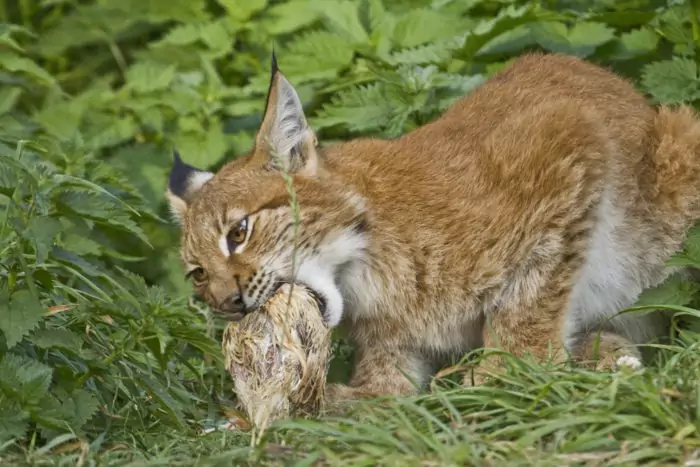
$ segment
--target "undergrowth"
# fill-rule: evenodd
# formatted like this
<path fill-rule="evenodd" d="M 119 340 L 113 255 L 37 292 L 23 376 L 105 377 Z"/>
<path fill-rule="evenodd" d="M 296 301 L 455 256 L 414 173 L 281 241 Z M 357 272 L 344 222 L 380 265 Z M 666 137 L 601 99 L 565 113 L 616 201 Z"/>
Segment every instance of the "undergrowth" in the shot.
<path fill-rule="evenodd" d="M 263 110 L 273 43 L 281 68 L 298 90 L 310 121 L 324 143 L 360 136 L 395 137 L 430 121 L 524 51 L 543 50 L 573 54 L 608 67 L 629 78 L 655 103 L 700 102 L 700 5 L 691 0 L 390 0 L 17 0 L 0 2 L 0 397 L 0 464 L 5 465 L 285 465 L 296 460 L 303 465 L 628 465 L 700 465 L 698 284 L 675 277 L 640 297 L 639 305 L 675 307 L 679 323 L 674 342 L 657 351 L 656 361 L 643 372 L 601 374 L 513 359 L 508 373 L 488 386 L 467 390 L 452 387 L 449 379 L 437 381 L 431 391 L 413 399 L 363 402 L 346 418 L 280 422 L 259 447 L 250 449 L 246 432 L 199 433 L 222 417 L 236 417 L 230 379 L 222 369 L 219 345 L 221 325 L 191 302 L 177 254 L 178 229 L 170 223 L 163 197 L 174 146 L 195 166 L 213 169 L 249 150 Z M 669 265 L 700 266 L 700 230 L 695 230 Z M 331 379 L 344 379 L 352 357 L 350 349 L 338 338 Z"/>

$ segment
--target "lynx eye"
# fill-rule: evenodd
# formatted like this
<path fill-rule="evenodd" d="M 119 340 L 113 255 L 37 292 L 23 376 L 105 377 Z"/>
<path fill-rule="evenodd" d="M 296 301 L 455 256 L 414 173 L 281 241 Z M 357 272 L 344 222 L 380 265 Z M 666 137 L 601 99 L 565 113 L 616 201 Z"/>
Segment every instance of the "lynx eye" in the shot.
<path fill-rule="evenodd" d="M 247 236 L 248 228 L 248 219 L 244 217 L 241 221 L 230 230 L 227 236 L 227 239 L 229 251 L 233 252 L 238 246 L 244 242 Z"/>
<path fill-rule="evenodd" d="M 186 278 L 190 278 L 191 277 L 194 282 L 197 283 L 203 283 L 207 278 L 207 274 L 206 272 L 203 268 L 199 267 L 190 271 L 186 274 Z"/>

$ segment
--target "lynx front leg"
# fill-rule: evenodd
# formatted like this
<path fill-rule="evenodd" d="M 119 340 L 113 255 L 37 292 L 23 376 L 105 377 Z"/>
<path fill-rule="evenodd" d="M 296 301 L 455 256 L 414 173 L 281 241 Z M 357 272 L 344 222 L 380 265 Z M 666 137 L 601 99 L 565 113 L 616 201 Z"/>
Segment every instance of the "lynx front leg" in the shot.
<path fill-rule="evenodd" d="M 369 348 L 358 351 L 355 369 L 349 385 L 337 384 L 329 384 L 326 390 L 326 402 L 330 405 L 346 401 L 384 396 L 408 396 L 416 394 L 420 388 L 425 384 L 429 375 L 429 366 L 423 359 L 413 356 L 409 351 L 405 353 L 398 349 L 376 348 Z"/>
<path fill-rule="evenodd" d="M 551 359 L 555 361 L 563 361 L 567 355 L 562 333 L 566 311 L 577 275 L 583 265 L 587 239 L 592 224 L 585 215 L 579 221 L 569 226 L 567 234 L 558 255 L 552 255 L 545 251 L 539 255 L 535 252 L 525 266 L 516 272 L 500 298 L 502 305 L 487 316 L 483 332 L 484 347 L 499 349 L 519 357 L 529 354 L 540 360 Z M 488 356 L 474 369 L 474 373 L 465 375 L 463 383 L 468 386 L 482 384 L 488 377 L 488 373 L 496 373 L 503 370 L 503 356 Z"/>
<path fill-rule="evenodd" d="M 521 333 L 517 333 L 517 325 L 512 319 L 508 320 L 497 319 L 492 322 L 493 330 L 491 334 L 486 329 L 485 346 L 502 349 L 519 356 L 527 352 L 541 359 L 547 358 L 550 346 L 555 362 L 567 357 L 561 337 L 560 326 L 564 317 L 556 314 L 555 302 L 553 302 L 550 317 L 552 325 L 547 327 L 545 319 L 538 321 L 519 321 L 523 327 Z M 638 369 L 642 367 L 642 356 L 638 348 L 623 336 L 613 332 L 604 331 L 599 333 L 593 332 L 577 340 L 571 348 L 571 358 L 582 366 L 600 371 L 616 371 L 623 367 Z M 488 374 L 500 371 L 503 363 L 498 355 L 490 358 L 474 369 L 473 375 L 467 374 L 462 382 L 467 386 L 483 384 L 488 379 Z M 527 329 L 532 329 L 532 334 L 528 336 Z M 564 300 L 565 305 L 569 300 Z"/>

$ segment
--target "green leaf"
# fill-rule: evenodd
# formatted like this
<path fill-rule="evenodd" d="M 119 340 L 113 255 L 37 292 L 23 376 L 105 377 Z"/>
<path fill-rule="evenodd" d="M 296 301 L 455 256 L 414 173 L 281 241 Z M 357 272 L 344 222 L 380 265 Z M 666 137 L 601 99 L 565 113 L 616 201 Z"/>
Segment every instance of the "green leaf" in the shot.
<path fill-rule="evenodd" d="M 465 35 L 464 44 L 460 53 L 460 58 L 466 59 L 470 59 L 476 55 L 485 44 L 502 34 L 519 26 L 537 21 L 552 21 L 561 17 L 561 14 L 557 14 L 543 10 L 537 4 L 530 4 L 520 7 L 511 5 L 499 11 L 497 15 L 490 19 L 480 22 Z"/>
<path fill-rule="evenodd" d="M 267 4 L 267 0 L 217 0 L 218 3 L 223 6 L 229 16 L 241 22 L 248 20 L 253 14 L 264 9 Z"/>
<path fill-rule="evenodd" d="M 138 129 L 138 125 L 131 115 L 121 116 L 121 117 L 92 114 L 93 120 L 89 129 L 86 133 L 86 139 L 91 146 L 95 148 L 99 148 L 113 146 L 131 140 Z"/>
<path fill-rule="evenodd" d="M 330 104 L 324 106 L 312 122 L 314 128 L 323 128 L 342 125 L 350 131 L 357 132 L 373 131 L 381 130 L 386 135 L 395 135 L 402 127 L 412 107 L 405 101 L 396 86 L 388 86 L 383 83 L 375 83 L 375 84 L 353 88 L 335 95 Z"/>
<path fill-rule="evenodd" d="M 46 396 L 50 385 L 53 372 L 51 367 L 25 356 L 8 353 L 0 361 L 0 387 L 7 394 L 11 394 L 24 405 L 36 405 Z"/>
<path fill-rule="evenodd" d="M 454 52 L 463 47 L 466 42 L 466 37 L 464 35 L 427 45 L 395 52 L 383 59 L 388 63 L 394 65 L 415 65 L 440 64 L 445 62 L 452 58 Z"/>
<path fill-rule="evenodd" d="M 672 305 L 683 306 L 689 304 L 700 289 L 700 285 L 683 279 L 680 274 L 674 274 L 661 284 L 655 287 L 645 290 L 638 299 L 635 306 L 662 305 Z"/>
<path fill-rule="evenodd" d="M 445 15 L 438 11 L 426 9 L 417 9 L 409 12 L 397 19 L 393 32 L 393 40 L 397 46 L 404 48 L 414 47 L 420 45 L 448 39 L 464 31 L 465 27 L 464 21 L 458 17 Z"/>
<path fill-rule="evenodd" d="M 32 276 L 35 282 L 36 282 L 49 291 L 53 290 L 54 282 L 53 275 L 46 270 L 42 269 L 37 269 L 33 272 Z"/>
<path fill-rule="evenodd" d="M 199 123 L 193 120 L 180 119 L 180 124 L 185 126 L 184 130 L 177 134 L 174 138 L 174 144 L 182 154 L 186 154 L 188 159 L 189 163 L 198 167 L 208 167 L 220 161 L 228 147 L 227 138 L 219 124 L 212 124 L 206 132 L 202 127 L 189 126 L 195 124 Z"/>
<path fill-rule="evenodd" d="M 29 428 L 29 416 L 25 412 L 18 410 L 14 411 L 6 410 L 0 407 L 0 442 L 3 443 L 11 441 L 24 436 Z"/>
<path fill-rule="evenodd" d="M 18 342 L 41 322 L 45 314 L 45 310 L 37 299 L 27 290 L 18 290 L 12 294 L 11 299 L 7 291 L 0 291 L 0 330 L 4 333 L 8 348 L 14 347 Z"/>
<path fill-rule="evenodd" d="M 70 419 L 73 414 L 68 411 L 74 407 L 69 406 L 67 407 L 63 402 L 68 399 L 64 390 L 58 389 L 57 394 L 53 393 L 46 394 L 35 408 L 31 412 L 32 417 L 43 436 L 47 438 L 52 438 L 58 434 L 63 433 L 68 429 L 74 428 L 71 426 Z"/>
<path fill-rule="evenodd" d="M 260 111 L 264 106 L 264 98 L 256 98 L 258 99 L 246 100 L 239 100 L 235 101 L 226 107 L 226 113 L 231 116 L 239 116 L 243 117 Z"/>
<path fill-rule="evenodd" d="M 298 30 L 313 23 L 319 18 L 321 14 L 320 10 L 314 7 L 313 3 L 307 0 L 293 0 L 287 2 L 270 5 L 265 10 L 266 17 L 261 22 L 262 27 L 271 35 L 275 36 L 290 33 Z"/>
<path fill-rule="evenodd" d="M 621 60 L 633 58 L 642 55 L 652 53 L 657 49 L 659 42 L 659 36 L 655 31 L 647 27 L 643 27 L 623 34 L 620 37 L 617 49 L 611 56 L 612 59 Z"/>
<path fill-rule="evenodd" d="M 105 188 L 90 181 L 69 175 L 65 174 L 54 174 L 51 179 L 59 186 L 63 188 L 68 187 L 77 187 L 89 190 L 94 194 L 104 195 L 106 197 L 118 203 L 123 208 L 135 214 L 139 213 L 127 203 L 111 193 Z"/>
<path fill-rule="evenodd" d="M 312 119 L 312 126 L 319 129 L 344 124 L 352 131 L 359 131 L 368 130 L 380 125 L 386 118 L 389 112 L 388 106 L 382 103 L 384 97 L 382 91 L 383 87 L 379 82 L 371 85 L 353 88 L 344 92 L 337 93 L 332 99 L 330 104 L 325 105 L 316 117 Z"/>
<path fill-rule="evenodd" d="M 32 189 L 37 186 L 37 180 L 33 172 L 20 160 L 15 157 L 15 151 L 12 151 L 10 156 L 6 156 L 0 152 L 0 192 L 9 196 L 13 193 L 14 189 L 20 185 L 24 185 Z M 0 145 L 0 150 L 4 147 Z M 12 150 L 8 148 L 8 152 Z"/>
<path fill-rule="evenodd" d="M 568 36 L 568 40 L 574 50 L 571 52 L 581 56 L 586 56 L 591 54 L 598 47 L 614 39 L 615 37 L 615 30 L 602 23 L 588 22 L 577 22 L 569 31 Z"/>
<path fill-rule="evenodd" d="M 171 152 L 151 144 L 140 144 L 121 148 L 114 153 L 114 166 L 120 169 L 146 199 L 155 207 L 162 201 L 167 183 L 167 176 L 171 167 L 172 157 Z"/>
<path fill-rule="evenodd" d="M 175 76 L 175 67 L 172 65 L 166 65 L 155 62 L 138 62 L 128 69 L 126 75 L 127 83 L 124 89 L 130 89 L 137 92 L 146 93 L 160 90 L 168 88 Z"/>
<path fill-rule="evenodd" d="M 78 101 L 56 101 L 38 111 L 33 117 L 36 122 L 44 126 L 47 131 L 59 138 L 65 140 L 69 140 L 75 135 L 79 128 L 85 111 Z"/>
<path fill-rule="evenodd" d="M 205 25 L 202 29 L 201 34 L 201 39 L 211 50 L 220 52 L 220 53 L 224 54 L 230 51 L 234 37 L 228 31 L 224 20 L 219 20 Z"/>
<path fill-rule="evenodd" d="M 17 73 L 22 73 L 32 78 L 38 83 L 52 87 L 56 86 L 57 84 L 52 75 L 31 60 L 17 55 L 14 53 L 0 50 L 0 70 L 4 69 L 10 72 Z"/>
<path fill-rule="evenodd" d="M 29 413 L 21 407 L 19 403 L 15 400 L 9 399 L 0 391 L 0 444 L 25 435 L 29 424 Z"/>
<path fill-rule="evenodd" d="M 64 16 L 48 30 L 44 30 L 38 45 L 38 50 L 43 54 L 56 56 L 71 48 L 83 46 L 106 40 L 112 33 L 123 27 L 127 27 L 134 23 L 135 19 L 124 12 L 96 5 L 86 5 L 76 9 L 74 14 Z"/>
<path fill-rule="evenodd" d="M 638 26 L 645 25 L 655 18 L 656 16 L 653 10 L 642 11 L 633 9 L 625 9 L 618 11 L 595 11 L 588 15 L 588 20 L 596 22 L 601 22 L 619 28 L 624 29 Z M 613 0 L 610 6 L 612 7 L 614 3 L 618 3 L 617 0 Z"/>
<path fill-rule="evenodd" d="M 347 0 L 331 0 L 318 3 L 318 8 L 329 30 L 334 33 L 339 35 L 354 44 L 365 44 L 369 43 L 369 37 L 360 20 L 359 16 L 358 3 Z"/>
<path fill-rule="evenodd" d="M 653 62 L 644 66 L 641 80 L 642 88 L 654 98 L 658 103 L 671 104 L 695 101 L 700 98 L 700 83 L 697 64 L 693 60 L 675 57 L 672 59 Z"/>
<path fill-rule="evenodd" d="M 387 10 L 382 0 L 363 0 L 360 6 L 360 11 L 361 21 L 365 29 L 374 33 L 378 32 L 383 27 L 387 27 L 387 22 L 392 22 L 393 16 Z"/>
<path fill-rule="evenodd" d="M 99 402 L 95 395 L 86 390 L 81 389 L 71 394 L 60 394 L 62 403 L 61 411 L 68 420 L 70 425 L 74 429 L 79 430 L 97 411 L 99 406 Z"/>
<path fill-rule="evenodd" d="M 151 44 L 151 49 L 166 49 L 172 45 L 182 50 L 184 46 L 195 46 L 199 43 L 206 45 L 208 48 L 220 54 L 226 53 L 230 50 L 233 38 L 223 19 L 215 22 L 205 23 L 187 23 L 176 27 L 172 29 L 160 40 Z M 147 55 L 142 57 L 143 63 L 152 64 L 157 64 L 152 59 L 153 57 Z M 162 63 L 157 65 L 164 68 L 167 67 L 174 67 L 175 60 L 171 59 L 168 65 Z"/>
<path fill-rule="evenodd" d="M 106 5 L 100 9 L 108 13 L 110 9 L 119 10 L 128 14 L 129 19 L 145 21 L 156 23 L 167 22 L 171 21 L 186 22 L 201 21 L 209 19 L 209 15 L 206 12 L 206 3 L 202 0 L 172 0 L 162 1 L 152 0 L 148 1 L 140 0 L 106 0 Z"/>
<path fill-rule="evenodd" d="M 583 22 L 577 22 L 570 30 L 565 24 L 558 22 L 542 22 L 532 26 L 532 30 L 534 38 L 541 46 L 550 51 L 575 55 L 581 57 L 585 57 L 591 55 L 600 46 L 614 39 L 615 35 L 613 29 L 601 23 Z"/>
<path fill-rule="evenodd" d="M 26 35 L 30 36 L 32 35 L 30 31 L 20 26 L 12 24 L 0 24 L 0 44 L 14 51 L 19 53 L 23 53 L 24 49 L 20 45 L 13 37 L 14 34 L 20 32 Z"/>
<path fill-rule="evenodd" d="M 61 223 L 55 218 L 47 216 L 38 216 L 30 219 L 26 230 L 24 233 L 24 237 L 32 242 L 34 246 L 36 256 L 35 260 L 37 264 L 45 262 L 52 247 L 56 236 L 62 229 Z"/>
<path fill-rule="evenodd" d="M 434 83 L 442 88 L 446 88 L 452 91 L 440 97 L 436 106 L 437 110 L 444 111 L 456 101 L 477 88 L 486 81 L 486 77 L 482 75 L 467 76 L 442 74 Z"/>
<path fill-rule="evenodd" d="M 671 42 L 678 45 L 685 45 L 693 43 L 693 37 L 691 28 L 689 27 L 690 21 L 687 7 L 684 5 L 670 8 L 657 17 L 655 22 L 658 23 L 657 32 Z"/>
<path fill-rule="evenodd" d="M 93 255 L 98 256 L 102 253 L 102 245 L 90 239 L 80 235 L 68 233 L 62 236 L 61 242 L 61 246 L 66 249 L 81 256 Z"/>
<path fill-rule="evenodd" d="M 22 88 L 8 86 L 0 89 L 0 114 L 6 113 L 10 111 L 16 104 L 18 100 L 22 93 Z"/>
<path fill-rule="evenodd" d="M 530 24 L 523 24 L 505 32 L 488 41 L 478 52 L 477 56 L 482 57 L 491 54 L 515 54 L 527 47 L 536 45 L 537 43 L 532 30 L 534 25 Z"/>
<path fill-rule="evenodd" d="M 340 36 L 324 31 L 314 31 L 298 36 L 280 56 L 279 63 L 285 74 L 297 85 L 313 79 L 333 78 L 339 70 L 350 65 L 353 59 L 355 49 L 347 40 Z"/>
<path fill-rule="evenodd" d="M 130 216 L 116 206 L 106 197 L 101 194 L 88 191 L 69 190 L 63 192 L 57 197 L 57 201 L 66 212 L 73 212 L 85 218 L 91 219 L 102 226 L 108 226 L 131 233 L 146 244 L 150 246 L 149 242 L 141 227 L 130 218 Z"/>
<path fill-rule="evenodd" d="M 135 382 L 145 390 L 146 390 L 151 397 L 159 403 L 160 407 L 166 411 L 169 414 L 173 421 L 180 425 L 185 425 L 182 412 L 180 409 L 180 405 L 160 382 L 150 377 L 144 372 L 139 377 L 135 378 Z"/>
<path fill-rule="evenodd" d="M 94 279 L 104 277 L 106 273 L 100 270 L 95 264 L 85 260 L 81 257 L 59 247 L 55 247 L 51 255 L 59 262 L 64 263 L 83 272 L 88 276 L 90 276 Z"/>
<path fill-rule="evenodd" d="M 67 329 L 53 328 L 40 329 L 32 335 L 30 339 L 33 344 L 40 348 L 46 349 L 53 348 L 61 348 L 75 353 L 79 353 L 82 343 L 82 339 L 72 331 Z"/>
<path fill-rule="evenodd" d="M 186 23 L 184 24 L 178 25 L 169 30 L 167 34 L 160 40 L 151 44 L 151 48 L 161 48 L 168 45 L 183 46 L 192 44 L 200 40 L 202 33 L 202 25 L 197 23 Z"/>
<path fill-rule="evenodd" d="M 693 226 L 687 236 L 684 243 L 684 247 L 682 251 L 675 254 L 667 261 L 667 266 L 671 267 L 680 266 L 692 266 L 693 268 L 700 269 L 700 224 L 698 224 Z"/>

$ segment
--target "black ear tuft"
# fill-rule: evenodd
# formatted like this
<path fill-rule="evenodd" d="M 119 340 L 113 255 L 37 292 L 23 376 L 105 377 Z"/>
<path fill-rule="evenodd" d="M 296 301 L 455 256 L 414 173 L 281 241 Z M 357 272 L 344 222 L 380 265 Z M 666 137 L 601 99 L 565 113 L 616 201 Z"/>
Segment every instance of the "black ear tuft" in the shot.
<path fill-rule="evenodd" d="M 275 78 L 279 70 L 275 50 L 273 44 L 271 61 L 270 68 L 270 80 L 263 113 L 263 118 L 267 111 L 269 104 L 270 98 L 275 82 Z"/>
<path fill-rule="evenodd" d="M 175 150 L 173 154 L 173 165 L 169 175 L 168 188 L 166 192 L 166 196 L 170 204 L 171 211 L 175 219 L 179 222 L 181 222 L 187 210 L 192 197 L 202 186 L 215 175 L 210 172 L 200 170 L 182 161 L 179 153 Z"/>
<path fill-rule="evenodd" d="M 172 193 L 177 196 L 183 198 L 185 197 L 190 176 L 194 174 L 195 169 L 189 165 L 183 162 L 178 151 L 174 151 L 173 160 L 173 165 L 169 177 L 169 188 Z"/>
<path fill-rule="evenodd" d="M 176 149 L 173 155 L 173 165 L 169 177 L 169 190 L 176 196 L 183 199 L 187 199 L 191 191 L 198 188 L 199 183 L 193 183 L 197 175 L 205 175 L 209 178 L 209 173 L 198 169 L 184 162 Z M 205 181 L 201 179 L 201 184 Z"/>
<path fill-rule="evenodd" d="M 272 50 L 271 65 L 271 78 L 274 78 L 274 75 L 279 71 L 274 45 L 273 46 Z"/>

